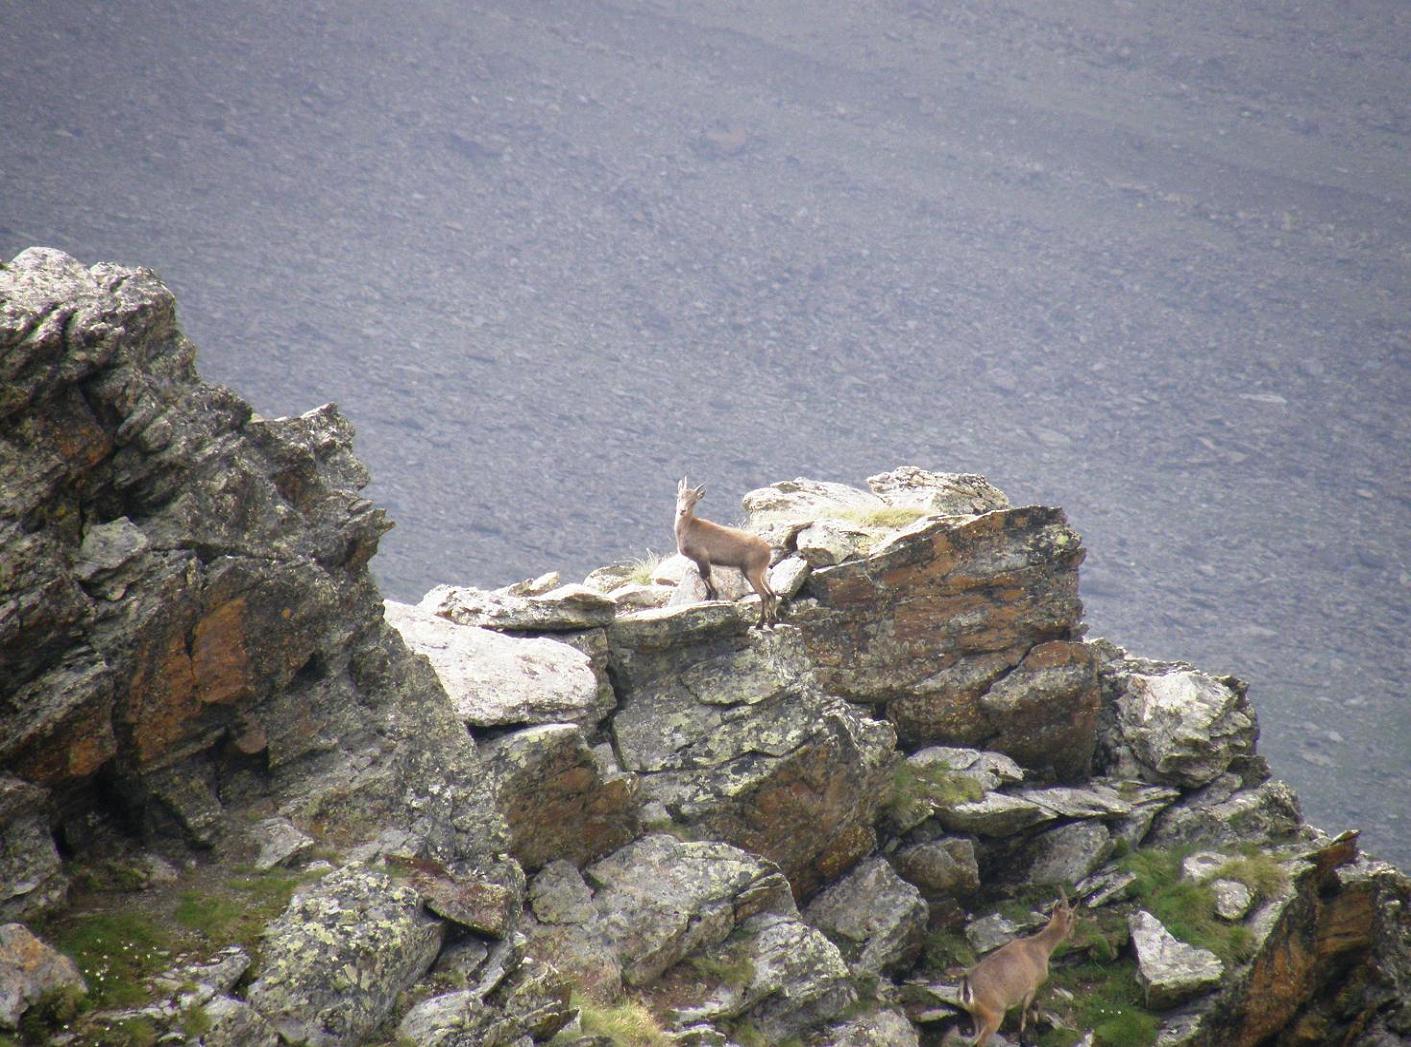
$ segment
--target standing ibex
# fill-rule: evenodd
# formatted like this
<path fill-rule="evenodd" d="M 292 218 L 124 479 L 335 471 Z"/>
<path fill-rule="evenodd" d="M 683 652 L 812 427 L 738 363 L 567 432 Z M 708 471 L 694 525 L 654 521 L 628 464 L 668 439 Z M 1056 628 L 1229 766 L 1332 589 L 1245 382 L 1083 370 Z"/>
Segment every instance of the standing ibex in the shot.
<path fill-rule="evenodd" d="M 1062 901 L 1056 905 L 1046 926 L 1035 934 L 1013 940 L 986 956 L 966 974 L 961 987 L 961 1004 L 970 1014 L 975 1026 L 975 1037 L 971 1047 L 982 1047 L 1000 1027 L 1007 1012 L 1015 1006 L 1021 1006 L 1020 1029 L 1021 1042 L 1031 1006 L 1038 1014 L 1034 1001 L 1038 990 L 1047 981 L 1050 954 L 1073 932 L 1077 917 L 1064 891 Z"/>
<path fill-rule="evenodd" d="M 675 531 L 678 552 L 696 563 L 710 600 L 717 599 L 716 590 L 711 580 L 711 566 L 739 568 L 761 600 L 761 611 L 757 625 L 764 628 L 777 621 L 777 596 L 768 583 L 767 576 L 772 554 L 770 543 L 757 535 L 696 517 L 693 508 L 705 496 L 704 486 L 691 488 L 685 477 L 678 484 L 675 517 Z"/>

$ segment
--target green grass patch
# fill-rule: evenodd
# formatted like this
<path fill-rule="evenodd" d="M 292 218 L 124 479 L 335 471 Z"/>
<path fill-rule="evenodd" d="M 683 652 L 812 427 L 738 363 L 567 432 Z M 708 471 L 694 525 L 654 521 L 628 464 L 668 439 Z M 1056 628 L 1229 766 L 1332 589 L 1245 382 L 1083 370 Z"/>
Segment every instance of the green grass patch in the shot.
<path fill-rule="evenodd" d="M 931 931 L 926 937 L 924 947 L 924 959 L 927 969 L 940 972 L 955 968 L 972 966 L 979 958 L 961 931 L 948 929 Z"/>
<path fill-rule="evenodd" d="M 1222 922 L 1215 914 L 1214 892 L 1207 884 L 1195 882 L 1182 876 L 1181 863 L 1194 849 L 1189 847 L 1162 849 L 1149 848 L 1134 851 L 1121 860 L 1122 867 L 1137 875 L 1131 889 L 1136 902 L 1154 915 L 1173 936 L 1189 944 L 1210 950 L 1227 963 L 1237 965 L 1250 959 L 1255 949 L 1254 935 L 1246 926 Z"/>
<path fill-rule="evenodd" d="M 81 914 L 54 925 L 48 936 L 54 946 L 75 960 L 88 985 L 90 1003 L 97 1008 L 133 1006 L 146 1002 L 148 994 L 143 981 L 168 966 L 172 956 L 172 935 L 150 916 L 134 911 Z"/>
<path fill-rule="evenodd" d="M 1212 879 L 1231 879 L 1243 884 L 1252 892 L 1256 904 L 1282 894 L 1287 890 L 1290 882 L 1287 868 L 1275 858 L 1262 853 L 1252 853 L 1232 858 L 1216 870 Z"/>
<path fill-rule="evenodd" d="M 756 971 L 754 964 L 747 955 L 733 960 L 699 955 L 693 957 L 688 961 L 690 965 L 702 979 L 724 986 L 736 989 L 744 988 L 754 979 Z"/>
<path fill-rule="evenodd" d="M 573 1004 L 579 1008 L 582 1035 L 606 1037 L 621 1047 L 668 1047 L 672 1042 L 650 1010 L 640 1001 L 629 998 L 615 1004 L 604 1004 L 585 998 L 576 998 Z M 560 1034 L 552 1043 L 568 1042 L 572 1037 Z"/>
<path fill-rule="evenodd" d="M 1075 1041 L 1070 1037 L 1073 1030 L 1093 1030 L 1097 1047 L 1149 1047 L 1154 1044 L 1159 1030 L 1159 1019 L 1143 1007 L 1143 994 L 1132 962 L 1102 963 L 1088 961 L 1079 964 L 1058 966 L 1052 973 L 1051 983 L 1072 993 L 1074 1001 L 1065 1017 L 1069 1027 L 1049 1030 L 1038 1040 L 1043 1047 L 1066 1047 Z M 1051 1005 L 1060 1001 L 1050 994 L 1047 998 Z"/>
<path fill-rule="evenodd" d="M 983 787 L 972 778 L 938 763 L 921 766 L 902 760 L 894 771 L 883 806 L 889 818 L 899 827 L 909 828 L 920 823 L 936 808 L 946 808 L 982 799 L 984 795 Z"/>
<path fill-rule="evenodd" d="M 295 889 L 308 879 L 308 875 L 272 870 L 234 878 L 223 885 L 221 890 L 182 891 L 173 915 L 177 923 L 188 930 L 198 933 L 211 943 L 222 945 L 238 943 L 249 948 L 256 944 L 266 925 L 286 908 Z"/>

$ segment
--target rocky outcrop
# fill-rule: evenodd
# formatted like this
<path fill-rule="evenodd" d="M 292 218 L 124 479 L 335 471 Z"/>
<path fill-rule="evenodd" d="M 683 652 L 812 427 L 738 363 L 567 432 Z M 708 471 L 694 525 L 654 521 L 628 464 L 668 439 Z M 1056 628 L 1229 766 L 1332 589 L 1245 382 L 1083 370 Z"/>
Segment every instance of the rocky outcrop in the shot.
<path fill-rule="evenodd" d="M 942 1042 L 960 1023 L 957 976 L 975 956 L 1042 925 L 1060 890 L 1083 902 L 1084 924 L 1055 962 L 1040 1025 L 1063 1024 L 1062 1042 L 1104 1042 L 1104 1027 L 1082 1028 L 1087 995 L 1137 983 L 1145 998 L 1109 1000 L 1129 1029 L 1158 1028 L 1161 1045 L 1386 1045 L 1411 1037 L 1411 880 L 1303 824 L 1296 798 L 1256 753 L 1257 723 L 1241 681 L 1086 640 L 1076 591 L 1083 546 L 1058 508 L 1013 505 L 982 477 L 901 467 L 856 487 L 797 478 L 747 495 L 748 525 L 783 546 L 770 578 L 790 599 L 779 629 L 756 631 L 754 599 L 729 571 L 709 602 L 690 563 L 612 565 L 571 586 L 552 573 L 494 591 L 442 585 L 415 607 L 381 602 L 366 567 L 387 521 L 365 500 L 348 424 L 331 405 L 295 419 L 262 420 L 233 394 L 200 382 L 168 294 L 153 275 L 31 250 L 0 272 L 0 848 L 0 921 L 47 916 L 58 933 L 86 918 L 64 908 L 71 876 L 82 907 L 113 884 L 142 893 L 132 910 L 168 915 L 220 861 L 253 867 L 262 889 L 299 889 L 250 949 L 186 936 L 177 967 L 142 976 L 143 1005 L 82 1015 L 74 1037 L 100 1040 L 134 1022 L 152 1042 L 526 1044 L 560 1036 L 583 1047 L 614 1013 L 685 1043 L 900 1044 Z M 0 1025 L 37 1028 L 73 1002 L 75 970 L 15 924 L 0 934 Z"/>
<path fill-rule="evenodd" d="M 269 929 L 262 947 L 261 972 L 245 993 L 248 1002 L 270 1020 L 286 1041 L 323 1047 L 363 1040 L 384 1018 L 399 994 L 427 972 L 443 944 L 444 924 L 422 911 L 419 893 L 377 871 L 351 866 L 326 876 L 320 884 L 297 900 Z"/>
<path fill-rule="evenodd" d="M 24 781 L 54 790 L 59 815 L 87 806 L 85 789 L 114 797 L 151 831 L 179 833 L 195 845 L 210 846 L 222 835 L 232 808 L 273 804 L 302 827 L 351 835 L 402 819 L 442 853 L 498 848 L 497 817 L 483 790 L 474 749 L 428 668 L 412 658 L 386 622 L 367 565 L 389 523 L 360 493 L 368 474 L 351 452 L 352 428 L 331 404 L 298 418 L 262 419 L 232 392 L 199 380 L 192 346 L 177 327 L 173 297 L 150 271 L 102 265 L 87 268 L 55 250 L 32 249 L 0 270 L 0 656 L 0 763 Z"/>

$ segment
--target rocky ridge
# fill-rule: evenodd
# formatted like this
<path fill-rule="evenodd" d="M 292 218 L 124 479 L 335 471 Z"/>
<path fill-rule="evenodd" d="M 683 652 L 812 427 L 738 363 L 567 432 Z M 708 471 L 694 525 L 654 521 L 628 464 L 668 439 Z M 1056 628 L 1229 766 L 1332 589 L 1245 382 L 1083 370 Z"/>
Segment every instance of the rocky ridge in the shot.
<path fill-rule="evenodd" d="M 970 958 L 1036 926 L 1060 885 L 1086 906 L 1044 998 L 1046 1042 L 1385 1045 L 1411 1040 L 1411 881 L 1302 821 L 1293 791 L 1268 775 L 1243 682 L 1183 664 L 1140 659 L 1084 633 L 1077 575 L 1086 551 L 1059 508 L 1013 505 L 983 478 L 904 467 L 869 479 L 867 490 L 798 478 L 745 496 L 746 525 L 767 536 L 796 531 L 795 549 L 772 568 L 773 587 L 790 596 L 783 625 L 761 633 L 745 586 L 709 603 L 690 564 L 610 565 L 571 585 L 551 575 L 495 591 L 441 585 L 415 607 L 382 602 L 366 568 L 388 521 L 357 493 L 368 477 L 351 452 L 352 429 L 331 404 L 296 419 L 263 420 L 231 392 L 201 382 L 166 288 L 151 274 L 30 249 L 0 273 L 0 920 L 0 1035 L 41 1042 L 138 1042 L 134 1029 L 200 1043 L 579 1044 L 937 1044 L 956 1034 L 956 977 Z M 172 914 L 186 933 L 131 967 L 123 993 L 107 984 L 115 961 L 80 933 L 123 907 Z M 197 888 L 270 902 L 219 928 L 192 913 Z"/>

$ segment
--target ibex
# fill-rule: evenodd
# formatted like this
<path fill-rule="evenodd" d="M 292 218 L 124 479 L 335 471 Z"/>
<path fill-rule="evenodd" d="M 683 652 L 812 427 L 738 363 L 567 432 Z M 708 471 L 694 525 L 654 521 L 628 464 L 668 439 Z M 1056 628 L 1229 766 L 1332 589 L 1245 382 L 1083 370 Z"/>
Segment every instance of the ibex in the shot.
<path fill-rule="evenodd" d="M 1000 1027 L 1007 1012 L 1016 1006 L 1021 1006 L 1020 1029 L 1021 1042 L 1031 1007 L 1038 1015 L 1034 1000 L 1039 989 L 1048 979 L 1050 954 L 1073 932 L 1077 917 L 1064 892 L 1061 901 L 1056 905 L 1046 926 L 1035 934 L 1013 940 L 986 956 L 966 974 L 961 987 L 961 1005 L 971 1016 L 976 1030 L 972 1047 L 983 1047 Z"/>
<path fill-rule="evenodd" d="M 757 535 L 696 517 L 693 509 L 706 493 L 703 486 L 691 488 L 685 477 L 678 482 L 675 518 L 675 532 L 678 552 L 695 563 L 706 588 L 708 598 L 714 600 L 718 596 L 711 579 L 711 566 L 732 567 L 741 571 L 762 601 L 758 627 L 765 628 L 776 622 L 778 598 L 766 579 L 772 555 L 771 544 Z"/>

